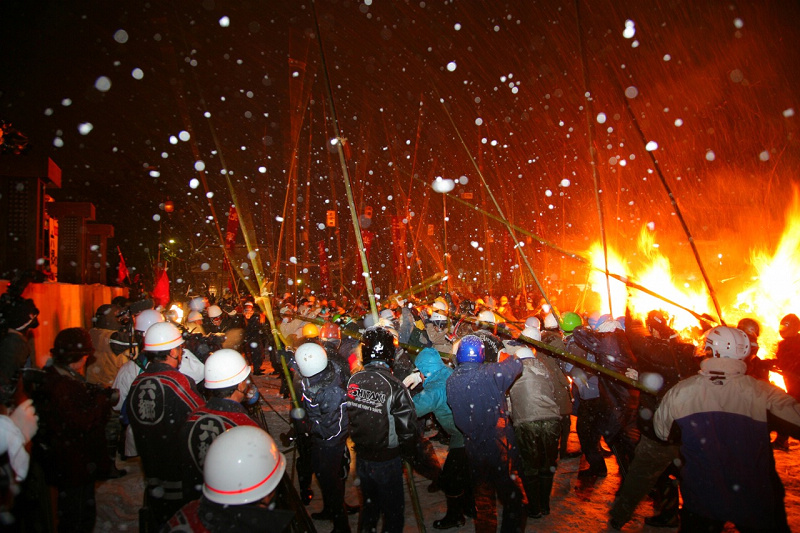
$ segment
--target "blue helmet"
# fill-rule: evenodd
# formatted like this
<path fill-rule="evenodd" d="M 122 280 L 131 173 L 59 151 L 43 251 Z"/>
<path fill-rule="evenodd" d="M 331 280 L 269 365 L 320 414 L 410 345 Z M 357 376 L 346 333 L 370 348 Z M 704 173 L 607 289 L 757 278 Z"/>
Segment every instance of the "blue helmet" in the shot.
<path fill-rule="evenodd" d="M 473 362 L 482 363 L 484 360 L 484 348 L 483 343 L 480 338 L 474 335 L 467 335 L 462 338 L 458 347 L 456 355 L 456 360 L 459 364 Z"/>

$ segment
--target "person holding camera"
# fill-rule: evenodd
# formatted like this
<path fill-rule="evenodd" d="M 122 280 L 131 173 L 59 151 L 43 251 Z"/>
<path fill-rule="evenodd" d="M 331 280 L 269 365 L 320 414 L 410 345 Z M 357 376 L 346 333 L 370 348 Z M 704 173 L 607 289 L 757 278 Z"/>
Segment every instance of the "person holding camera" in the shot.
<path fill-rule="evenodd" d="M 86 363 L 94 348 L 89 332 L 83 328 L 68 328 L 58 332 L 51 350 L 52 358 L 44 370 L 42 382 L 33 395 L 34 403 L 40 418 L 40 429 L 34 441 L 34 456 L 43 467 L 47 484 L 57 488 L 57 531 L 93 531 L 96 517 L 95 481 L 106 476 L 112 465 L 107 450 L 105 429 L 118 393 L 115 389 L 101 387 L 88 383 L 85 378 Z"/>

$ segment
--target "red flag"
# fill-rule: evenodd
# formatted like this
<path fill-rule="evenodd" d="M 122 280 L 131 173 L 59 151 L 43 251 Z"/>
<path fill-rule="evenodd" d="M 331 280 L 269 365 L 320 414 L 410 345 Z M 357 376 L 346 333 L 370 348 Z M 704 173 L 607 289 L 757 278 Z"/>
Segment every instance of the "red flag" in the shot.
<path fill-rule="evenodd" d="M 170 300 L 170 287 L 166 269 L 166 267 L 157 273 L 155 286 L 152 292 L 152 297 L 157 307 L 159 305 L 166 307 Z"/>
<path fill-rule="evenodd" d="M 118 247 L 118 251 L 120 259 L 118 269 L 118 277 L 117 281 L 118 285 L 122 285 L 127 278 L 129 278 L 129 272 L 119 246 Z"/>
<path fill-rule="evenodd" d="M 236 237 L 239 227 L 239 217 L 235 205 L 232 205 L 230 209 L 225 238 L 225 246 L 231 251 L 233 251 L 235 245 Z"/>

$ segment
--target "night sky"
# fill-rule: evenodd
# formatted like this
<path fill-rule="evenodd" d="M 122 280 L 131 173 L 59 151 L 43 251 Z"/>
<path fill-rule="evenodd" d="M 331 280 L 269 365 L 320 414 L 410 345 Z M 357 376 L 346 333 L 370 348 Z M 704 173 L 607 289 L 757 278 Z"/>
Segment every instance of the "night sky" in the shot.
<path fill-rule="evenodd" d="M 273 268 L 292 154 L 296 157 L 297 248 L 280 255 L 316 263 L 316 241 L 325 240 L 332 262 L 340 258 L 333 232 L 323 226 L 327 209 L 336 209 L 349 268 L 358 268 L 336 147 L 314 18 L 316 8 L 339 127 L 347 143 L 348 167 L 357 206 L 374 208 L 369 229 L 378 235 L 371 259 L 377 285 L 388 292 L 392 261 L 389 216 L 400 215 L 410 221 L 409 246 L 420 235 L 412 282 L 441 268 L 444 243 L 443 197 L 426 186 L 437 177 L 459 180 L 453 194 L 473 193 L 473 202 L 495 211 L 480 184 L 479 167 L 509 220 L 581 254 L 600 237 L 590 151 L 593 142 L 609 245 L 632 254 L 641 228 L 648 223 L 686 275 L 698 275 L 650 154 L 671 186 L 702 251 L 711 260 L 721 249 L 737 258 L 713 270 L 720 279 L 743 271 L 749 246 L 774 244 L 782 233 L 800 158 L 798 142 L 800 6 L 795 0 L 754 2 L 696 1 L 371 1 L 246 1 L 4 2 L 0 7 L 0 117 L 30 137 L 29 157 L 50 157 L 63 169 L 63 189 L 50 191 L 57 200 L 94 202 L 98 221 L 113 224 L 127 261 L 146 275 L 160 240 L 175 239 L 176 275 L 210 261 L 218 241 L 206 192 L 224 231 L 231 200 L 227 177 L 236 191 L 240 211 L 251 220 L 265 261 Z M 451 270 L 485 282 L 485 270 L 501 270 L 503 227 L 448 201 L 447 241 Z M 542 276 L 583 279 L 581 266 L 546 248 L 533 246 Z M 162 205 L 173 200 L 176 212 L 167 217 Z M 302 231 L 307 231 L 311 249 L 302 246 Z M 290 200 L 286 226 L 295 219 Z"/>

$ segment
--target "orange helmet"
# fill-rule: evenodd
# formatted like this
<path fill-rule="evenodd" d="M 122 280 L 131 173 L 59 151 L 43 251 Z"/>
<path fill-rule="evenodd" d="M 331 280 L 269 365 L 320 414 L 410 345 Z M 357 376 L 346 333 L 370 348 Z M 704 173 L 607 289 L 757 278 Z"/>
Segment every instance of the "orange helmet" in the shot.
<path fill-rule="evenodd" d="M 313 323 L 308 323 L 303 326 L 302 331 L 302 336 L 305 338 L 314 338 L 319 337 L 320 331 L 318 327 Z"/>

